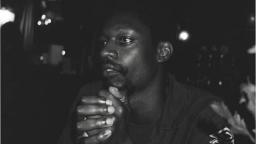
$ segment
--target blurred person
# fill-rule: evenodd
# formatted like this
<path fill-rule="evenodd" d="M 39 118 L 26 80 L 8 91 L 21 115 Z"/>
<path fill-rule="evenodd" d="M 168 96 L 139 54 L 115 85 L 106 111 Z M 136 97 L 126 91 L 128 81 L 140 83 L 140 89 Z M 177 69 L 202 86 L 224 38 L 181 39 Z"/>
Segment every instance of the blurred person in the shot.
<path fill-rule="evenodd" d="M 238 134 L 240 134 L 245 136 L 250 139 L 251 142 L 255 143 L 255 133 L 256 135 L 255 126 L 255 122 L 256 118 L 255 115 L 256 104 L 255 106 L 256 100 L 255 98 L 256 96 L 255 74 L 255 46 L 251 47 L 253 48 L 248 49 L 247 53 L 242 57 L 242 61 L 243 61 L 241 65 L 243 65 L 241 69 L 241 79 L 242 79 L 239 84 L 240 95 L 239 98 L 239 108 L 240 108 L 236 114 L 239 115 L 240 119 L 243 121 L 244 125 L 243 131 Z"/>
<path fill-rule="evenodd" d="M 247 54 L 246 56 L 250 58 L 245 62 L 250 63 L 246 66 L 250 67 L 246 69 L 246 73 L 244 77 L 245 77 L 243 82 L 240 85 L 240 90 L 242 95 L 239 102 L 240 104 L 245 103 L 246 105 L 247 110 L 252 114 L 255 119 L 255 108 L 256 98 L 255 100 L 256 94 L 255 77 L 255 57 L 256 49 L 255 44 L 254 46 L 248 49 Z"/>
<path fill-rule="evenodd" d="M 252 114 L 255 119 L 255 108 L 256 98 L 255 100 L 256 91 L 255 80 L 254 82 L 250 80 L 249 76 L 248 75 L 246 82 L 242 83 L 241 82 L 240 88 L 242 95 L 239 102 L 240 104 L 245 103 L 246 105 L 247 110 Z"/>
<path fill-rule="evenodd" d="M 70 113 L 70 118 L 65 129 L 64 129 L 59 142 L 61 144 L 96 144 L 100 143 L 109 144 L 147 144 L 151 143 L 162 144 L 204 144 L 208 143 L 213 144 L 234 144 L 234 138 L 227 121 L 217 113 L 218 108 L 213 104 L 221 101 L 207 92 L 177 82 L 174 77 L 166 71 L 167 61 L 172 56 L 174 49 L 170 39 L 175 33 L 173 29 L 175 21 L 167 16 L 167 9 L 163 6 L 152 13 L 147 9 L 141 5 L 130 2 L 130 4 L 122 5 L 118 5 L 114 8 L 109 8 L 105 21 L 101 28 L 96 41 L 95 52 L 99 55 L 102 77 L 99 81 L 92 82 L 82 87 Z M 158 10 L 162 9 L 163 13 Z M 108 13 L 112 9 L 112 13 Z"/>
<path fill-rule="evenodd" d="M 240 134 L 241 134 L 247 137 L 252 141 L 250 142 L 255 142 L 255 136 L 256 132 L 255 127 L 255 111 L 256 107 L 255 105 L 256 101 L 255 96 L 256 98 L 256 88 L 255 81 L 250 80 L 250 76 L 247 76 L 245 81 L 244 82 L 240 84 L 240 88 L 241 96 L 239 100 L 239 104 L 244 108 L 246 109 L 246 114 L 247 114 L 246 116 L 244 112 L 242 116 L 239 115 L 239 113 L 236 113 L 240 118 L 244 125 L 243 132 L 237 133 Z"/>
<path fill-rule="evenodd" d="M 247 143 L 245 144 L 255 143 L 255 89 L 256 91 L 255 82 L 255 56 L 252 52 L 252 54 L 248 53 L 243 53 L 238 61 L 238 65 L 239 73 L 238 80 L 235 84 L 235 87 L 234 87 L 232 99 L 229 100 L 230 104 L 228 105 L 227 105 L 223 103 L 214 103 L 215 110 L 216 112 L 227 120 L 230 126 L 230 128 L 234 134 L 236 139 L 236 143 Z M 252 51 L 254 50 L 249 50 Z"/>

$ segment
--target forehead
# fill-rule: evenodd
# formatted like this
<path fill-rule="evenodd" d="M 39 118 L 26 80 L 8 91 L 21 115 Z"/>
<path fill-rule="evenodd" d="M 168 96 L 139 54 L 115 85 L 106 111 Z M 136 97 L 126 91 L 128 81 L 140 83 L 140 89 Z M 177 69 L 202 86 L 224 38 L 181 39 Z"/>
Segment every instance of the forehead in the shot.
<path fill-rule="evenodd" d="M 142 21 L 135 17 L 127 15 L 120 15 L 112 17 L 105 23 L 103 30 L 104 35 L 105 34 L 109 34 L 115 32 L 121 32 L 130 34 L 135 33 L 145 34 L 149 34 L 150 30 L 149 29 L 146 25 L 142 23 Z"/>

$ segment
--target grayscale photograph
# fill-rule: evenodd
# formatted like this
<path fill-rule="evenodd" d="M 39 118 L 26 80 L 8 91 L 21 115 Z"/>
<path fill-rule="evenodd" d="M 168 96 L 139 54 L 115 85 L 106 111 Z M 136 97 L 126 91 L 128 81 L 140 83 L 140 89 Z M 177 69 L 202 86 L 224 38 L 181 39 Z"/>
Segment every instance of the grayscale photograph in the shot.
<path fill-rule="evenodd" d="M 256 113 L 255 56 L 256 52 L 255 39 L 255 0 L 1 0 L 0 15 L 1 45 L 1 144 L 8 144 L 252 144 L 256 143 L 256 136 L 255 124 Z"/>

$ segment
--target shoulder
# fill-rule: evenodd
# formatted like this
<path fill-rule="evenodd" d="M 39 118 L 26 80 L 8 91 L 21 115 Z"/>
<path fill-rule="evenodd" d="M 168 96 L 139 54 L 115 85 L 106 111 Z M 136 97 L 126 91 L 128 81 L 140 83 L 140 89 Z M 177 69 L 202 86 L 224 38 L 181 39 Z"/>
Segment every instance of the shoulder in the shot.
<path fill-rule="evenodd" d="M 202 107 L 207 107 L 211 103 L 215 101 L 222 101 L 220 98 L 205 90 L 189 85 L 184 84 L 179 82 L 175 80 L 174 79 L 173 86 L 173 94 L 175 95 L 179 95 L 179 98 L 186 100 L 186 105 L 189 109 L 194 108 L 201 107 L 200 110 L 202 110 Z"/>
<path fill-rule="evenodd" d="M 203 97 L 213 97 L 211 98 L 215 97 L 216 99 L 216 96 L 215 96 L 211 93 L 203 89 L 198 88 L 191 85 L 185 84 L 180 82 L 176 80 L 175 76 L 171 75 L 168 75 L 169 83 L 170 87 L 168 88 L 173 89 L 173 92 L 187 94 L 187 96 L 194 97 L 198 97 L 196 98 Z"/>

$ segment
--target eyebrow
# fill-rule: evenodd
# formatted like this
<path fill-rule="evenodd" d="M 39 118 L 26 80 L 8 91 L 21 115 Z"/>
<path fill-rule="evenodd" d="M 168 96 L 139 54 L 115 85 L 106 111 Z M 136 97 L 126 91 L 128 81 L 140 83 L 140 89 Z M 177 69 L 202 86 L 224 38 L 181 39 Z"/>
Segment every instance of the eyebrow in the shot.
<path fill-rule="evenodd" d="M 131 26 L 117 26 L 113 28 L 121 32 L 126 33 L 135 33 L 139 30 L 135 27 Z"/>
<path fill-rule="evenodd" d="M 135 33 L 137 33 L 133 30 L 131 31 L 129 30 L 120 30 L 119 33 L 121 35 L 131 35 Z"/>

